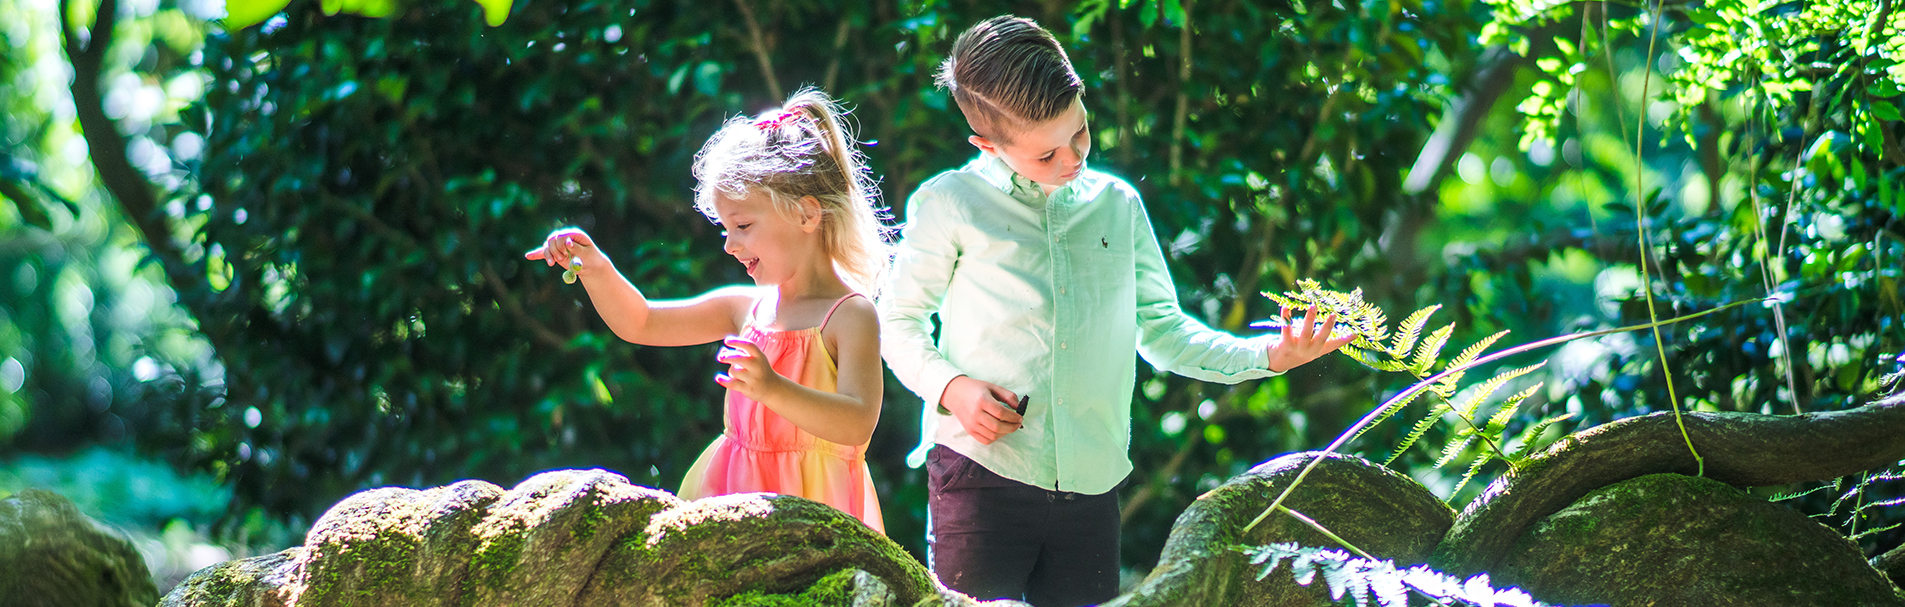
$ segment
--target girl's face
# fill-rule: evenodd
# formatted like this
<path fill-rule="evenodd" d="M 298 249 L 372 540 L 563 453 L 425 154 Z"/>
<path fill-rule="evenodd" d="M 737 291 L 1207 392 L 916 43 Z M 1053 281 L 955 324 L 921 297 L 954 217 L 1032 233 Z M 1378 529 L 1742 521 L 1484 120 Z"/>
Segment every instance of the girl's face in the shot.
<path fill-rule="evenodd" d="M 758 287 L 777 285 L 792 279 L 800 269 L 811 266 L 814 256 L 822 254 L 818 229 L 820 213 L 816 202 L 804 199 L 802 218 L 792 218 L 777 210 L 773 201 L 765 190 L 755 188 L 740 200 L 716 195 L 714 207 L 725 238 L 724 250 L 742 263 Z"/>

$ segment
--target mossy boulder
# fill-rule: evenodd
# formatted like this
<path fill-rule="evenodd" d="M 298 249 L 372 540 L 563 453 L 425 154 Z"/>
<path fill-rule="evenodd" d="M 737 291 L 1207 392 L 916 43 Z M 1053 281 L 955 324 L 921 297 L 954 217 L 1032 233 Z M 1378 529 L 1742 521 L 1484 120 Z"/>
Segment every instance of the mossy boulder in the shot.
<path fill-rule="evenodd" d="M 705 605 L 742 592 L 781 594 L 799 592 L 830 573 L 850 568 L 863 570 L 882 580 L 901 605 L 910 605 L 937 592 L 938 584 L 928 571 L 892 541 L 839 510 L 799 497 L 755 493 L 720 496 L 698 500 L 654 515 L 641 535 L 627 537 L 616 545 L 602 564 L 603 572 L 581 597 L 584 604 L 640 604 Z"/>
<path fill-rule="evenodd" d="M 1271 576 L 1258 583 L 1256 569 L 1236 547 L 1292 541 L 1305 546 L 1341 547 L 1312 527 L 1285 513 L 1272 513 L 1246 532 L 1245 528 L 1264 511 L 1314 457 L 1313 453 L 1298 453 L 1270 460 L 1199 497 L 1177 520 L 1156 567 L 1138 587 L 1108 604 L 1123 607 L 1158 605 L 1329 605 L 1328 590 L 1321 584 L 1299 586 L 1287 575 Z M 1354 455 L 1330 454 L 1304 480 L 1284 503 L 1284 507 L 1307 516 L 1373 556 L 1406 565 L 1424 562 L 1452 523 L 1454 512 L 1419 483 Z"/>
<path fill-rule="evenodd" d="M 157 601 L 160 595 L 142 558 L 128 541 L 80 512 L 70 500 L 49 491 L 30 489 L 0 501 L 0 602 L 23 607 L 145 607 Z"/>
<path fill-rule="evenodd" d="M 1843 537 L 1797 513 L 1734 488 L 1834 478 L 1905 459 L 1905 396 L 1855 409 L 1806 415 L 1688 414 L 1683 437 L 1678 421 L 1659 415 L 1624 420 L 1569 436 L 1495 481 L 1459 516 L 1413 480 L 1351 455 L 1302 453 L 1273 459 L 1201 496 L 1178 518 L 1157 567 L 1134 590 L 1107 603 L 1117 607 L 1196 605 L 1309 606 L 1329 603 L 1324 581 L 1298 586 L 1285 568 L 1261 580 L 1239 547 L 1283 542 L 1337 548 L 1337 542 L 1285 512 L 1252 523 L 1311 460 L 1320 463 L 1284 504 L 1372 555 L 1404 567 L 1426 562 L 1458 577 L 1489 571 L 1496 587 L 1515 585 L 1552 604 L 1681 605 L 1905 606 L 1894 586 Z M 278 554 L 222 564 L 197 573 L 167 596 L 163 606 L 429 605 L 908 606 L 918 607 L 1020 606 L 1008 600 L 981 602 L 945 588 L 893 542 L 840 511 L 802 498 L 765 494 L 729 495 L 687 502 L 600 470 L 544 472 L 506 492 L 476 480 L 431 490 L 376 489 L 347 498 L 318 522 L 303 545 Z M 1701 447 L 1707 479 L 1679 475 L 1702 469 L 1685 451 L 1687 436 Z M 1877 558 L 1877 567 L 1905 573 L 1905 552 Z"/>
<path fill-rule="evenodd" d="M 197 572 L 167 595 L 162 606 L 430 606 L 711 605 L 739 596 L 826 598 L 840 593 L 807 593 L 815 583 L 835 574 L 832 588 L 850 581 L 852 603 L 908 605 L 948 592 L 896 544 L 845 513 L 803 498 L 764 494 L 733 495 L 686 502 L 662 490 L 632 485 L 622 476 L 600 470 L 560 470 L 538 474 L 507 491 L 478 480 L 430 489 L 379 488 L 349 496 L 318 519 L 302 545 L 280 553 L 225 563 Z"/>
<path fill-rule="evenodd" d="M 1740 607 L 1781 607 L 1797 605 L 1905 606 L 1888 580 L 1864 560 L 1856 545 L 1834 531 L 1797 512 L 1714 480 L 1675 474 L 1653 474 L 1604 487 L 1536 523 L 1518 541 L 1492 573 L 1497 584 L 1516 585 L 1549 603 L 1670 606 L 1725 605 Z"/>

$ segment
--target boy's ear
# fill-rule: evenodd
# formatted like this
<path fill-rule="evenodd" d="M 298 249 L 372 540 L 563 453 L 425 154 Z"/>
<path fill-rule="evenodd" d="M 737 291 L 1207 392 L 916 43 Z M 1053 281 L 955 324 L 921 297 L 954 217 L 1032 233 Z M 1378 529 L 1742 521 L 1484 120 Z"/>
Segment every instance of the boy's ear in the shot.
<path fill-rule="evenodd" d="M 995 156 L 1000 156 L 997 146 L 984 137 L 976 135 L 972 135 L 967 139 L 970 143 L 985 153 Z"/>
<path fill-rule="evenodd" d="M 799 202 L 801 209 L 800 226 L 804 233 L 813 233 L 820 227 L 823 214 L 820 203 L 813 195 L 802 196 Z"/>

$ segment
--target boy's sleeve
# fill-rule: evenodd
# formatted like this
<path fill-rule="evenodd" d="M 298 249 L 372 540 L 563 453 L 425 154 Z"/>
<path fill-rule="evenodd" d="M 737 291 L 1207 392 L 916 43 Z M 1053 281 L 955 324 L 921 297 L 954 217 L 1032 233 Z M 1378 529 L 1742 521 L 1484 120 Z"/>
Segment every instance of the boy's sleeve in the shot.
<path fill-rule="evenodd" d="M 881 354 L 898 379 L 930 405 L 938 403 L 945 388 L 953 379 L 964 374 L 947 359 L 934 342 L 931 316 L 941 308 L 959 253 L 955 236 L 959 218 L 943 197 L 936 194 L 928 187 L 922 187 L 909 199 L 907 220 L 896 247 L 890 282 L 878 305 L 882 327 Z"/>
<path fill-rule="evenodd" d="M 1142 357 L 1156 368 L 1203 381 L 1231 383 L 1279 375 L 1267 368 L 1266 345 L 1279 337 L 1274 335 L 1245 339 L 1212 329 L 1183 312 L 1157 238 L 1141 201 L 1132 193 L 1134 233 L 1138 335 L 1138 350 Z"/>

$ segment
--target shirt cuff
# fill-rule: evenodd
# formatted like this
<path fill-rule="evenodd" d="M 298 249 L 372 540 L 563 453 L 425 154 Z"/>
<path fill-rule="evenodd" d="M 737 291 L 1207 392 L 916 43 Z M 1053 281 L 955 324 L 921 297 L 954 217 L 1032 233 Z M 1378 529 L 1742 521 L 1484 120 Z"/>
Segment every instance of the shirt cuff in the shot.
<path fill-rule="evenodd" d="M 952 380 L 966 374 L 950 363 L 945 361 L 935 361 L 920 373 L 919 394 L 926 403 L 929 412 L 934 410 L 941 402 L 944 396 L 944 392 Z"/>

